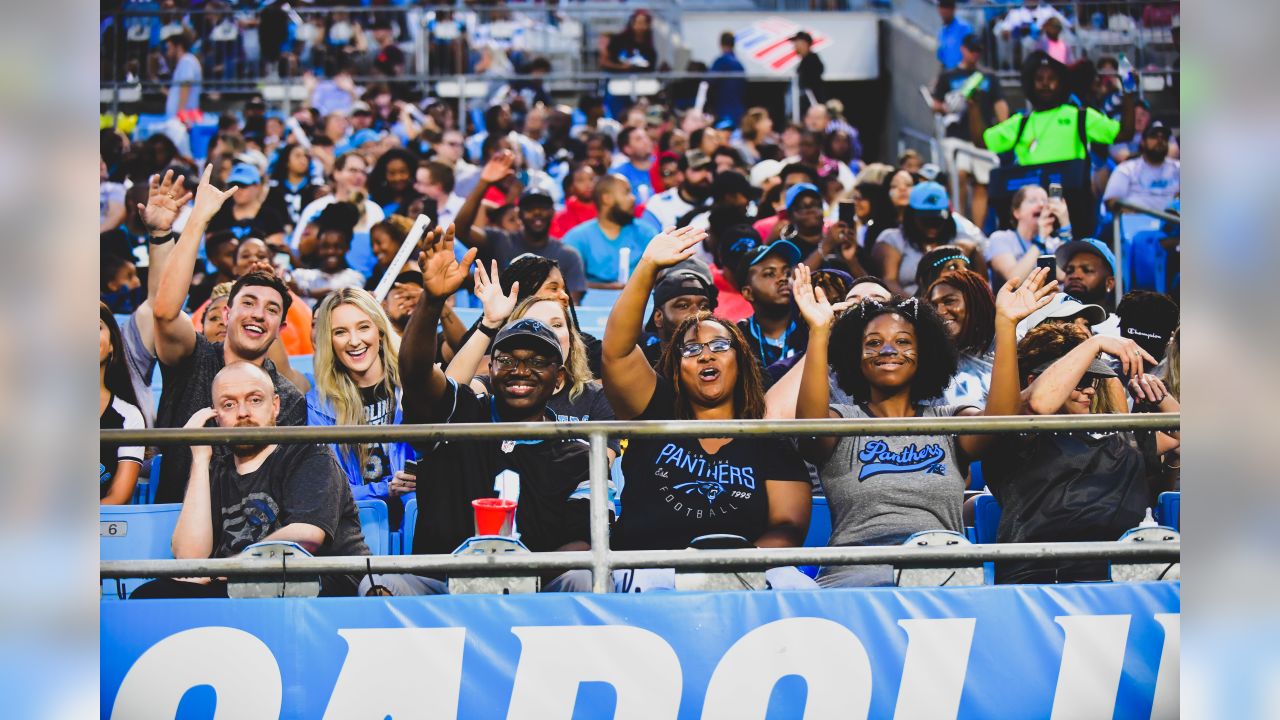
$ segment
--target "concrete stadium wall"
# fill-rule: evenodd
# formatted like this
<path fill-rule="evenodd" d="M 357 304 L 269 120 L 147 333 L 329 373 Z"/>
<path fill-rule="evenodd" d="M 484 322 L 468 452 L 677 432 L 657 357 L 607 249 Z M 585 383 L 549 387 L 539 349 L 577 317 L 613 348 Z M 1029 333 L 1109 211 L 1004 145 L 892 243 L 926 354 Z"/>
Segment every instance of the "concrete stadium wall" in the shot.
<path fill-rule="evenodd" d="M 904 128 L 930 136 L 934 134 L 934 115 L 923 99 L 919 88 L 923 85 L 932 87 L 940 67 L 936 60 L 936 40 L 934 35 L 927 33 L 898 15 L 882 18 L 880 26 L 881 67 L 887 90 L 885 113 L 885 131 L 881 137 L 880 156 L 890 163 L 895 162 L 898 151 L 898 140 Z M 927 147 L 915 141 L 907 145 L 921 151 L 928 161 Z"/>

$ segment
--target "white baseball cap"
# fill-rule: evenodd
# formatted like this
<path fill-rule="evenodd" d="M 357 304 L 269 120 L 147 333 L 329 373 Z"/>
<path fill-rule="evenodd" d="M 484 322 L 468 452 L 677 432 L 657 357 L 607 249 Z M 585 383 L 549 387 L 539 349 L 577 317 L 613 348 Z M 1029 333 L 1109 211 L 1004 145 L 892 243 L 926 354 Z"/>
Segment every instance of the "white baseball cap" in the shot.
<path fill-rule="evenodd" d="M 749 178 L 750 184 L 756 187 L 761 187 L 767 178 L 775 176 L 783 169 L 784 165 L 781 161 L 769 159 L 765 159 L 755 164 L 751 169 Z"/>
<path fill-rule="evenodd" d="M 1037 310 L 1018 323 L 1016 327 L 1016 336 L 1018 341 L 1022 340 L 1029 331 L 1047 320 L 1074 318 L 1078 316 L 1083 316 L 1089 321 L 1090 325 L 1096 325 L 1106 320 L 1108 316 L 1107 311 L 1101 306 L 1094 304 L 1086 304 L 1065 293 L 1056 293 L 1050 303 Z"/>

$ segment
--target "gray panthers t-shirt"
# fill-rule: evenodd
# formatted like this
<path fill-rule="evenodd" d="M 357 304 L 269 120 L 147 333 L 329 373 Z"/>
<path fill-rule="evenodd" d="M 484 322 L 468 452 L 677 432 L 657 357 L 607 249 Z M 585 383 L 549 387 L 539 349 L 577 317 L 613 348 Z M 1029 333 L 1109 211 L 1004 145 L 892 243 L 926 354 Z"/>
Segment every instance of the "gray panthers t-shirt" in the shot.
<path fill-rule="evenodd" d="M 841 437 L 830 458 L 819 471 L 832 518 L 831 546 L 900 544 L 915 532 L 940 529 L 963 532 L 962 507 L 965 482 L 959 463 L 955 437 L 947 435 L 908 436 L 880 436 L 871 435 Z M 950 417 L 967 406 L 947 405 L 920 408 L 922 417 Z M 831 405 L 832 409 L 844 418 L 867 418 L 871 416 L 859 405 Z"/>

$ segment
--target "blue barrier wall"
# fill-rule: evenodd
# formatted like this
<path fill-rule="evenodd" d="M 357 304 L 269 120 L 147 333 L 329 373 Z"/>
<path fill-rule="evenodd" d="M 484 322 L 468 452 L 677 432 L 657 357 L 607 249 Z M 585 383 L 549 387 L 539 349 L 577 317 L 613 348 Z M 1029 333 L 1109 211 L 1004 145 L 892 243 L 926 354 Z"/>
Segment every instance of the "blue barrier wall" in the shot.
<path fill-rule="evenodd" d="M 488 718 L 790 718 L 811 717 L 983 718 L 1074 717 L 1156 718 L 1177 717 L 1180 583 L 1117 584 L 768 592 L 684 593 L 276 600 L 126 601 L 101 605 L 101 694 L 103 717 L 211 717 L 208 707 L 216 693 L 221 711 L 235 718 L 409 717 Z"/>

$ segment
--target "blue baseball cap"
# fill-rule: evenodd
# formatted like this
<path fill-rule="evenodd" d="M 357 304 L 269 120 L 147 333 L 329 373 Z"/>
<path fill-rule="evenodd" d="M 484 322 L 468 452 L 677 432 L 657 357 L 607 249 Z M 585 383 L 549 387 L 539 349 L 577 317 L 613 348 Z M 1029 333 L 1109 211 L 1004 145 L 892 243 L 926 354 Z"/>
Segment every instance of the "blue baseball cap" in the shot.
<path fill-rule="evenodd" d="M 814 194 L 821 200 L 822 196 L 817 187 L 810 183 L 799 183 L 790 187 L 785 194 L 785 207 L 789 210 L 794 202 L 802 193 L 809 192 Z"/>
<path fill-rule="evenodd" d="M 261 183 L 261 175 L 257 169 L 253 166 L 245 163 L 235 164 L 228 177 L 228 185 L 251 186 Z"/>
<path fill-rule="evenodd" d="M 1082 252 L 1088 252 L 1096 255 L 1106 261 L 1113 276 L 1117 275 L 1117 264 L 1113 253 L 1107 245 L 1094 238 L 1087 238 L 1062 244 L 1055 252 L 1056 261 L 1059 268 L 1065 268 L 1071 258 Z"/>
<path fill-rule="evenodd" d="M 794 266 L 802 260 L 803 254 L 799 247 L 787 240 L 779 240 L 770 244 L 758 246 L 748 252 L 741 260 L 743 273 L 749 268 L 761 262 L 770 255 L 780 255 L 786 262 L 788 266 Z"/>
<path fill-rule="evenodd" d="M 949 211 L 949 198 L 946 190 L 941 184 L 931 181 L 916 184 L 912 189 L 909 198 L 909 207 L 915 210 L 928 212 Z"/>
<path fill-rule="evenodd" d="M 384 133 L 368 128 L 364 128 L 354 133 L 351 137 L 348 143 L 349 150 L 356 150 L 366 143 L 377 142 L 381 141 L 384 137 Z"/>

